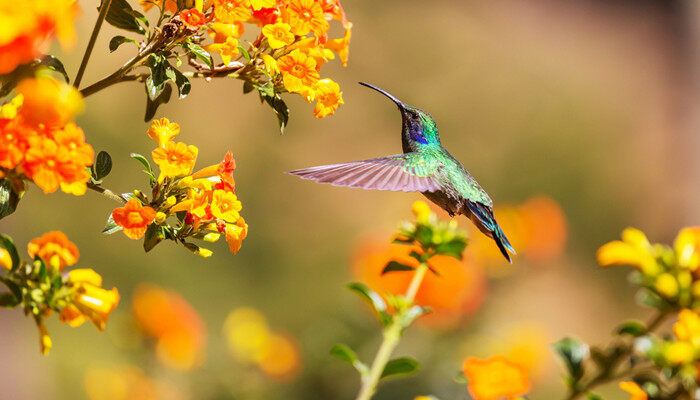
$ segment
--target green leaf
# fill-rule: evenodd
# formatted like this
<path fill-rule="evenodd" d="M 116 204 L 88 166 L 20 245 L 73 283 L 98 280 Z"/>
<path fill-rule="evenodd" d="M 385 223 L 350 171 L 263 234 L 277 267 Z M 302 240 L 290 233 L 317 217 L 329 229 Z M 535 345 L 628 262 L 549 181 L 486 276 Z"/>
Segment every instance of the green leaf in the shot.
<path fill-rule="evenodd" d="M 414 240 L 411 238 L 399 237 L 395 237 L 392 241 L 392 243 L 397 244 L 402 244 L 409 245 L 414 243 Z"/>
<path fill-rule="evenodd" d="M 169 102 L 172 94 L 172 89 L 169 84 L 165 84 L 160 94 L 152 101 L 149 94 L 146 99 L 147 103 L 146 106 L 146 110 L 144 120 L 147 122 L 151 120 L 154 116 L 157 110 L 160 105 L 165 104 Z M 146 88 L 148 94 L 148 78 Z"/>
<path fill-rule="evenodd" d="M 152 223 L 147 227 L 147 229 L 144 237 L 144 241 L 143 245 L 145 252 L 148 252 L 154 248 L 160 242 L 165 239 L 164 233 L 159 225 Z"/>
<path fill-rule="evenodd" d="M 93 167 L 94 169 L 94 178 L 99 181 L 105 177 L 111 172 L 112 166 L 112 161 L 111 157 L 106 151 L 101 151 L 97 154 L 95 163 Z"/>
<path fill-rule="evenodd" d="M 179 98 L 183 98 L 187 96 L 191 89 L 191 84 L 187 77 L 183 74 L 178 69 L 171 67 L 172 72 L 175 77 L 170 79 L 175 82 L 178 89 Z"/>
<path fill-rule="evenodd" d="M 247 50 L 244 48 L 239 44 L 238 47 L 238 49 L 243 57 L 247 60 L 250 61 L 251 58 Z"/>
<path fill-rule="evenodd" d="M 1 219 L 15 212 L 17 206 L 19 202 L 21 196 L 16 193 L 13 189 L 12 184 L 8 179 L 0 179 L 0 219 Z"/>
<path fill-rule="evenodd" d="M 165 84 L 169 78 L 168 75 L 168 68 L 170 65 L 164 57 L 156 54 L 151 54 L 147 60 L 146 65 L 149 67 L 151 74 L 146 80 L 145 85 L 148 96 L 151 100 L 155 100 L 164 89 L 166 85 Z"/>
<path fill-rule="evenodd" d="M 418 242 L 426 246 L 432 244 L 433 235 L 433 231 L 431 227 L 423 225 L 416 226 L 415 237 Z"/>
<path fill-rule="evenodd" d="M 18 302 L 21 302 L 23 298 L 22 290 L 20 288 L 14 281 L 5 277 L 0 277 L 0 281 L 8 287 Z"/>
<path fill-rule="evenodd" d="M 112 214 L 110 214 L 106 223 L 106 225 L 102 232 L 104 234 L 110 235 L 117 232 L 121 231 L 123 228 L 115 223 L 114 218 L 113 220 Z"/>
<path fill-rule="evenodd" d="M 38 275 L 41 280 L 44 281 L 47 279 L 48 275 L 48 270 L 46 266 L 46 264 L 42 258 L 37 255 L 34 258 L 34 264 L 38 263 L 39 265 L 39 270 Z"/>
<path fill-rule="evenodd" d="M 213 68 L 213 60 L 210 53 L 200 46 L 196 44 L 192 43 L 187 43 L 186 45 L 188 50 L 198 59 L 204 62 L 209 68 Z"/>
<path fill-rule="evenodd" d="M 64 78 L 65 82 L 69 82 L 69 78 L 64 66 L 62 62 L 57 58 L 51 55 L 44 55 L 39 61 L 39 65 L 44 66 L 53 71 L 60 73 Z"/>
<path fill-rule="evenodd" d="M 463 384 L 468 384 L 469 382 L 467 378 L 462 371 L 459 371 L 455 377 L 453 379 L 456 383 Z"/>
<path fill-rule="evenodd" d="M 419 368 L 419 362 L 412 358 L 408 357 L 401 357 L 389 361 L 386 365 L 382 373 L 381 378 L 398 375 L 408 375 L 417 372 Z"/>
<path fill-rule="evenodd" d="M 359 282 L 355 282 L 348 284 L 347 288 L 356 293 L 371 306 L 374 311 L 376 312 L 381 323 L 386 326 L 391 320 L 391 315 L 386 312 L 387 307 L 385 302 L 381 296 L 364 284 Z"/>
<path fill-rule="evenodd" d="M 11 308 L 15 307 L 19 302 L 19 301 L 16 297 L 16 296 L 11 293 L 0 293 L 0 307 Z"/>
<path fill-rule="evenodd" d="M 462 260 L 463 258 L 463 252 L 467 245 L 465 241 L 457 239 L 452 241 L 443 243 L 437 246 L 436 251 L 439 254 L 453 257 Z"/>
<path fill-rule="evenodd" d="M 280 127 L 280 132 L 283 133 L 288 123 L 289 115 L 289 110 L 284 101 L 277 94 L 273 97 L 266 96 L 261 93 L 261 98 L 263 98 L 273 110 L 278 118 L 278 122 Z"/>
<path fill-rule="evenodd" d="M 552 346 L 556 353 L 561 357 L 565 364 L 571 378 L 574 383 L 579 381 L 583 377 L 584 371 L 583 362 L 589 355 L 589 349 L 588 345 L 572 338 L 565 338 L 553 344 Z"/>
<path fill-rule="evenodd" d="M 249 93 L 255 89 L 255 87 L 252 82 L 248 81 L 244 81 L 243 86 L 243 94 L 245 94 Z"/>
<path fill-rule="evenodd" d="M 413 267 L 394 260 L 393 260 L 388 263 L 382 271 L 381 274 L 383 275 L 390 272 L 405 271 L 413 271 L 416 269 Z"/>
<path fill-rule="evenodd" d="M 403 329 L 411 325 L 413 321 L 414 321 L 421 316 L 433 311 L 428 307 L 423 307 L 418 305 L 414 305 L 407 311 L 404 317 L 403 324 Z"/>
<path fill-rule="evenodd" d="M 112 1 L 106 16 L 106 21 L 113 26 L 118 28 L 142 34 L 146 32 L 140 23 L 138 18 L 134 15 L 134 11 L 133 9 L 126 0 L 112 0 Z M 104 0 L 100 3 L 104 5 Z"/>
<path fill-rule="evenodd" d="M 351 363 L 355 363 L 358 359 L 356 353 L 348 346 L 344 344 L 335 344 L 330 351 L 331 355 L 343 361 Z"/>
<path fill-rule="evenodd" d="M 589 400 L 605 400 L 601 396 L 595 393 L 591 392 L 587 392 L 586 395 L 586 399 Z"/>
<path fill-rule="evenodd" d="M 12 272 L 16 271 L 19 267 L 21 261 L 16 247 L 13 242 L 12 238 L 4 234 L 0 234 L 0 244 L 9 254 L 12 262 L 12 266 L 11 270 Z"/>
<path fill-rule="evenodd" d="M 126 37 L 119 35 L 114 37 L 110 40 L 109 44 L 109 48 L 110 52 L 113 52 L 118 49 L 119 46 L 125 43 L 133 43 L 137 45 L 138 47 L 137 41 L 131 38 Z"/>
<path fill-rule="evenodd" d="M 625 322 L 616 329 L 616 333 L 619 335 L 629 335 L 635 337 L 641 336 L 647 332 L 646 326 L 642 322 L 634 320 Z"/>
<path fill-rule="evenodd" d="M 152 175 L 152 170 L 150 164 L 147 159 L 143 156 L 137 153 L 132 153 L 131 152 L 130 157 L 138 161 L 145 168 L 146 172 L 151 173 Z"/>

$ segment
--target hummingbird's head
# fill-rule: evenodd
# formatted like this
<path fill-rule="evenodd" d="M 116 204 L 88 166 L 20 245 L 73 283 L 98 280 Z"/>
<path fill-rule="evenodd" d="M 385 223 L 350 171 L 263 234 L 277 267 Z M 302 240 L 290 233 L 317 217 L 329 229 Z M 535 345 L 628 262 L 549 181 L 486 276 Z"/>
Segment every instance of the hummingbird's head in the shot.
<path fill-rule="evenodd" d="M 399 109 L 402 115 L 402 132 L 411 140 L 422 144 L 435 143 L 440 143 L 435 121 L 428 113 L 422 110 L 405 104 L 394 96 L 384 90 L 364 82 L 358 82 L 362 85 L 378 91 L 393 101 Z"/>

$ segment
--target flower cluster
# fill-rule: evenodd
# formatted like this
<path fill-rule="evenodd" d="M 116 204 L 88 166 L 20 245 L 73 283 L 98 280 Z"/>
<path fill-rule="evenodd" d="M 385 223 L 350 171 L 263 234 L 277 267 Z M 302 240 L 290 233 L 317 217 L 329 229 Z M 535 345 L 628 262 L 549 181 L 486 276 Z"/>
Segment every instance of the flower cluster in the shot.
<path fill-rule="evenodd" d="M 11 72 L 19 65 L 28 63 L 38 56 L 46 46 L 49 38 L 56 35 L 62 44 L 71 45 L 74 40 L 73 22 L 78 11 L 78 6 L 76 0 L 32 0 L 30 1 L 10 2 L 4 1 L 0 5 L 0 74 L 5 74 Z"/>
<path fill-rule="evenodd" d="M 159 143 L 152 153 L 152 159 L 159 168 L 159 176 L 155 176 L 149 163 L 143 156 L 132 154 L 146 169 L 151 185 L 151 199 L 139 191 L 120 196 L 127 203 L 112 212 L 105 231 L 110 234 L 122 229 L 127 237 L 136 240 L 144 238 L 144 249 L 149 251 L 162 240 L 169 239 L 180 243 L 189 250 L 203 257 L 208 257 L 213 253 L 186 240 L 191 238 L 214 242 L 224 235 L 231 251 L 237 253 L 247 235 L 248 227 L 240 213 L 242 206 L 235 193 L 235 182 L 232 175 L 236 165 L 230 151 L 222 161 L 193 173 L 198 151 L 197 147 L 172 140 L 180 131 L 179 125 L 164 118 L 152 122 L 147 134 Z"/>
<path fill-rule="evenodd" d="M 82 97 L 73 87 L 51 78 L 24 79 L 17 87 L 17 96 L 0 108 L 0 177 L 11 182 L 14 193 L 20 196 L 24 191 L 24 180 L 31 180 L 46 193 L 54 192 L 60 187 L 64 192 L 82 196 L 86 190 L 86 183 L 91 179 L 87 168 L 93 164 L 94 152 L 92 147 L 86 143 L 83 131 L 70 120 L 82 109 Z"/>
<path fill-rule="evenodd" d="M 242 361 L 253 364 L 270 377 L 281 380 L 287 380 L 293 378 L 299 372 L 300 364 L 300 355 L 296 344 L 286 336 L 271 330 L 264 315 L 253 308 L 242 307 L 234 310 L 226 318 L 223 328 L 224 337 L 233 356 Z"/>
<path fill-rule="evenodd" d="M 333 114 L 343 101 L 339 85 L 331 80 L 321 78 L 320 71 L 323 65 L 337 56 L 343 65 L 347 64 L 352 25 L 347 19 L 339 0 L 219 0 L 195 2 L 187 8 L 179 8 L 180 1 L 142 1 L 143 9 L 147 12 L 157 4 L 163 22 L 162 33 L 156 38 L 149 34 L 143 47 L 153 43 L 150 65 L 153 74 L 159 68 L 176 70 L 169 63 L 168 59 L 186 57 L 196 72 L 186 75 L 207 77 L 228 76 L 245 81 L 244 92 L 257 90 L 262 100 L 266 101 L 276 112 L 283 129 L 289 112 L 278 94 L 287 92 L 299 94 L 309 102 L 316 101 L 314 114 L 318 119 Z M 340 20 L 345 31 L 342 38 L 328 39 L 331 20 Z M 250 25 L 259 28 L 252 43 L 244 44 L 243 36 Z M 178 71 L 173 73 L 173 79 L 183 96 L 184 83 L 188 77 Z M 168 77 L 154 79 L 152 74 L 149 86 L 159 88 L 153 91 L 153 100 Z M 215 63 L 211 55 L 217 55 L 221 62 Z"/>
<path fill-rule="evenodd" d="M 627 228 L 622 233 L 622 240 L 609 242 L 599 249 L 597 255 L 598 262 L 603 266 L 629 265 L 635 267 L 636 272 L 633 276 L 635 282 L 645 288 L 649 296 L 647 300 L 662 303 L 676 307 L 687 307 L 695 309 L 700 307 L 700 235 L 700 227 L 689 227 L 681 230 L 677 236 L 672 247 L 660 244 L 651 244 L 643 232 L 633 228 Z"/>
<path fill-rule="evenodd" d="M 9 292 L 0 294 L 0 301 L 4 307 L 22 307 L 26 315 L 32 315 L 39 329 L 42 354 L 47 354 L 51 348 L 52 342 L 44 321 L 53 311 L 58 312 L 61 321 L 75 328 L 89 319 L 101 332 L 105 327 L 107 320 L 119 301 L 119 294 L 116 288 L 109 290 L 102 288 L 102 277 L 91 269 L 74 269 L 63 273 L 65 268 L 76 264 L 80 255 L 77 248 L 61 231 L 53 231 L 33 240 L 28 245 L 28 253 L 34 260 L 30 262 L 21 261 L 17 250 L 9 237 L 0 234 L 0 265 L 5 269 L 5 274 L 0 275 L 0 282 L 7 286 Z"/>
<path fill-rule="evenodd" d="M 198 366 L 204 361 L 204 353 L 206 341 L 206 335 L 204 323 L 194 308 L 184 299 L 176 293 L 153 285 L 141 284 L 135 291 L 132 302 L 132 309 L 135 320 L 141 332 L 148 337 L 155 339 L 156 354 L 159 360 L 167 365 L 180 370 L 189 370 Z"/>

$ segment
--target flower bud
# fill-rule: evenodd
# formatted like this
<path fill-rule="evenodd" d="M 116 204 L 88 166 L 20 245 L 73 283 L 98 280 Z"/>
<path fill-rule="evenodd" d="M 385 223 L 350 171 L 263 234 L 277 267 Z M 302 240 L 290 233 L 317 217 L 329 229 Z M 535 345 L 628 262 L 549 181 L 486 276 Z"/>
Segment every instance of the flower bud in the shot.
<path fill-rule="evenodd" d="M 423 224 L 427 224 L 432 213 L 429 207 L 425 202 L 421 201 L 416 201 L 412 206 L 412 212 L 419 222 Z"/>
<path fill-rule="evenodd" d="M 203 240 L 209 242 L 215 242 L 219 240 L 220 236 L 220 234 L 211 232 L 213 233 L 211 233 L 206 234 L 203 238 Z"/>
<path fill-rule="evenodd" d="M 205 248 L 201 248 L 200 246 L 194 253 L 204 258 L 206 258 L 210 257 L 213 253 L 213 252 Z"/>
<path fill-rule="evenodd" d="M 165 213 L 161 212 L 157 212 L 155 218 L 155 220 L 156 224 L 160 225 L 161 224 L 166 220 L 167 216 Z"/>
<path fill-rule="evenodd" d="M 657 291 L 664 296 L 669 298 L 674 297 L 678 294 L 679 288 L 678 282 L 674 276 L 669 273 L 663 273 L 657 277 L 654 286 Z"/>
<path fill-rule="evenodd" d="M 176 197 L 174 196 L 170 196 L 166 199 L 165 204 L 165 206 L 169 208 L 175 205 L 177 201 Z"/>
<path fill-rule="evenodd" d="M 694 349 L 692 345 L 688 342 L 682 341 L 673 342 L 664 347 L 663 353 L 666 359 L 670 364 L 675 365 L 687 364 L 693 361 L 694 357 Z"/>

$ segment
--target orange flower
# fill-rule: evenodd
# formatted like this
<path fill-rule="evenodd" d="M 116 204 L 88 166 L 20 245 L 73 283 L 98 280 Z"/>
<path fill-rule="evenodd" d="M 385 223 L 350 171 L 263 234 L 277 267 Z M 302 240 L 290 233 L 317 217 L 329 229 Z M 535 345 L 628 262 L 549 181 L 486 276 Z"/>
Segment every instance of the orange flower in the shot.
<path fill-rule="evenodd" d="M 19 83 L 16 89 L 18 93 L 23 95 L 24 99 L 20 112 L 27 122 L 36 125 L 42 124 L 54 127 L 61 127 L 74 118 L 83 108 L 83 100 L 79 91 L 70 85 L 52 78 L 32 78 L 23 80 Z"/>
<path fill-rule="evenodd" d="M 15 118 L 11 120 L 0 119 L 0 167 L 12 169 L 19 165 L 23 160 L 29 145 L 30 138 L 36 136 L 36 132 L 30 127 L 22 122 L 21 118 Z"/>
<path fill-rule="evenodd" d="M 63 45 L 71 45 L 74 40 L 73 22 L 78 10 L 77 2 L 73 0 L 34 0 L 30 1 L 11 2 L 7 1 L 0 2 L 0 74 L 5 74 L 14 70 L 18 65 L 28 63 L 38 56 L 46 45 L 49 38 L 55 33 Z"/>
<path fill-rule="evenodd" d="M 214 190 L 211 205 L 211 212 L 215 217 L 228 222 L 236 222 L 240 217 L 239 213 L 242 209 L 242 205 L 235 194 L 231 192 L 223 190 Z"/>
<path fill-rule="evenodd" d="M 26 153 L 25 157 L 24 167 L 26 175 L 46 193 L 54 192 L 62 182 L 71 183 L 81 179 L 84 175 L 83 165 L 76 164 L 68 148 L 59 147 L 55 141 L 47 138 L 36 138 L 31 142 L 31 146 Z"/>
<path fill-rule="evenodd" d="M 315 98 L 317 102 L 314 111 L 314 116 L 317 118 L 324 118 L 325 116 L 334 114 L 336 109 L 342 104 L 344 104 L 342 97 L 342 93 L 338 84 L 330 79 L 322 79 L 324 80 L 319 80 L 315 88 L 316 90 Z"/>
<path fill-rule="evenodd" d="M 54 132 L 54 138 L 58 145 L 67 149 L 71 158 L 76 164 L 80 164 L 84 167 L 92 165 L 94 156 L 94 150 L 89 144 L 85 143 L 85 137 L 82 129 L 73 123 L 70 122 L 61 129 Z"/>
<path fill-rule="evenodd" d="M 159 120 L 153 120 L 150 127 L 147 132 L 147 135 L 151 138 L 157 141 L 159 146 L 163 147 L 175 137 L 179 134 L 180 130 L 180 126 L 176 123 L 172 123 L 166 118 L 162 118 Z"/>
<path fill-rule="evenodd" d="M 79 258 L 79 251 L 76 245 L 68 240 L 67 236 L 62 231 L 52 231 L 46 233 L 40 237 L 32 240 L 28 243 L 28 253 L 32 258 L 39 256 L 45 263 L 61 272 L 67 266 L 75 265 Z"/>
<path fill-rule="evenodd" d="M 248 231 L 248 226 L 243 218 L 239 218 L 235 225 L 233 224 L 226 224 L 225 231 L 226 239 L 229 245 L 230 250 L 233 254 L 237 254 L 240 249 L 242 245 L 242 241 L 247 237 Z"/>
<path fill-rule="evenodd" d="M 61 310 L 60 319 L 71 326 L 79 326 L 88 318 L 100 331 L 104 330 L 107 321 L 111 313 L 117 305 L 120 299 L 117 289 L 106 290 L 102 288 L 102 280 L 101 276 L 91 269 L 77 269 L 69 272 L 67 283 L 74 291 L 69 304 Z"/>
<path fill-rule="evenodd" d="M 567 234 L 566 217 L 560 205 L 551 198 L 544 196 L 537 196 L 529 199 L 519 207 L 519 212 L 522 220 L 524 241 L 523 246 L 523 253 L 534 262 L 547 262 L 555 259 L 563 252 L 566 242 Z"/>
<path fill-rule="evenodd" d="M 486 283 L 482 269 L 475 264 L 461 261 L 447 256 L 435 256 L 429 261 L 430 266 L 438 272 L 439 276 L 432 273 L 427 273 L 416 295 L 416 303 L 430 308 L 434 311 L 418 321 L 430 322 L 442 325 L 452 324 L 464 316 L 469 315 L 477 310 L 485 297 Z M 404 245 L 386 243 L 385 241 L 369 239 L 359 246 L 352 264 L 356 276 L 381 295 L 405 293 L 413 276 L 413 272 L 392 272 L 382 275 L 382 271 L 388 262 L 394 260 L 416 267 L 419 263 L 408 254 L 416 248 Z"/>
<path fill-rule="evenodd" d="M 156 349 L 158 358 L 166 364 L 178 369 L 187 370 L 195 367 L 203 361 L 206 335 L 204 324 L 197 312 L 190 304 L 175 292 L 165 290 L 154 285 L 142 285 L 136 289 L 133 299 L 133 313 L 139 327 L 145 335 L 153 337 L 157 340 Z"/>
<path fill-rule="evenodd" d="M 198 28 L 203 25 L 209 22 L 214 16 L 207 17 L 200 11 L 195 8 L 191 8 L 193 9 L 184 10 L 179 13 L 180 18 L 185 25 L 192 28 Z"/>
<path fill-rule="evenodd" d="M 263 27 L 262 34 L 267 38 L 269 46 L 273 49 L 278 49 L 294 42 L 295 38 L 294 34 L 291 32 L 291 28 L 289 24 L 283 23 L 276 23 L 274 24 L 269 24 Z"/>
<path fill-rule="evenodd" d="M 255 10 L 259 10 L 263 8 L 273 8 L 277 5 L 275 0 L 251 0 L 251 5 L 254 11 Z"/>
<path fill-rule="evenodd" d="M 159 181 L 161 181 L 166 177 L 174 177 L 187 175 L 191 172 L 195 164 L 198 151 L 197 147 L 180 142 L 176 143 L 172 142 L 168 142 L 164 147 L 160 147 L 152 151 L 152 157 L 154 161 L 160 167 L 160 174 Z"/>
<path fill-rule="evenodd" d="M 345 33 L 343 38 L 339 39 L 333 39 L 329 40 L 325 45 L 325 47 L 336 52 L 338 55 L 343 65 L 343 66 L 347 66 L 347 63 L 349 55 L 349 44 L 351 37 L 351 29 L 346 29 Z"/>
<path fill-rule="evenodd" d="M 214 14 L 217 21 L 226 24 L 232 24 L 236 22 L 246 22 L 251 16 L 251 7 L 250 0 L 214 0 Z"/>
<path fill-rule="evenodd" d="M 133 198 L 128 201 L 124 207 L 115 209 L 112 213 L 112 217 L 116 224 L 122 227 L 125 235 L 130 238 L 136 240 L 140 239 L 145 233 L 148 225 L 155 219 L 156 211 L 149 207 L 143 207 L 138 199 Z"/>
<path fill-rule="evenodd" d="M 229 24 L 218 22 L 214 22 L 210 25 L 209 30 L 209 35 L 214 41 L 214 43 L 222 43 L 226 42 L 227 38 L 230 37 L 237 38 L 241 37 L 245 30 L 245 27 L 243 23 L 237 20 L 236 22 Z"/>
<path fill-rule="evenodd" d="M 629 381 L 620 382 L 619 387 L 623 390 L 627 392 L 631 395 L 630 400 L 647 400 L 648 396 L 636 383 Z"/>
<path fill-rule="evenodd" d="M 319 75 L 316 69 L 316 60 L 297 49 L 288 54 L 280 58 L 277 63 L 279 69 L 283 76 L 284 87 L 291 92 L 302 92 L 305 90 L 312 90 L 313 85 L 319 81 Z"/>
<path fill-rule="evenodd" d="M 508 360 L 504 357 L 499 355 L 484 360 L 473 357 L 468 357 L 463 364 L 463 372 L 469 382 L 469 391 L 472 397 L 476 400 L 495 400 L 505 398 L 511 398 L 523 395 L 530 390 L 530 383 L 528 379 L 526 370 L 521 366 Z"/>
<path fill-rule="evenodd" d="M 303 36 L 307 34 L 311 31 L 318 37 L 323 36 L 329 28 L 329 23 L 325 20 L 323 10 L 320 4 L 314 0 L 290 0 L 283 12 L 283 16 L 292 28 L 293 34 Z"/>
<path fill-rule="evenodd" d="M 228 36 L 225 41 L 218 43 L 216 42 L 205 46 L 205 49 L 210 52 L 219 54 L 221 56 L 223 63 L 228 65 L 234 58 L 238 57 L 239 53 L 238 45 L 239 43 L 237 39 L 233 37 Z"/>
<path fill-rule="evenodd" d="M 287 381 L 294 377 L 299 372 L 300 362 L 300 357 L 298 348 L 292 340 L 284 336 L 276 334 L 271 334 L 268 339 L 262 351 L 261 358 L 258 363 L 263 372 L 278 380 Z"/>

